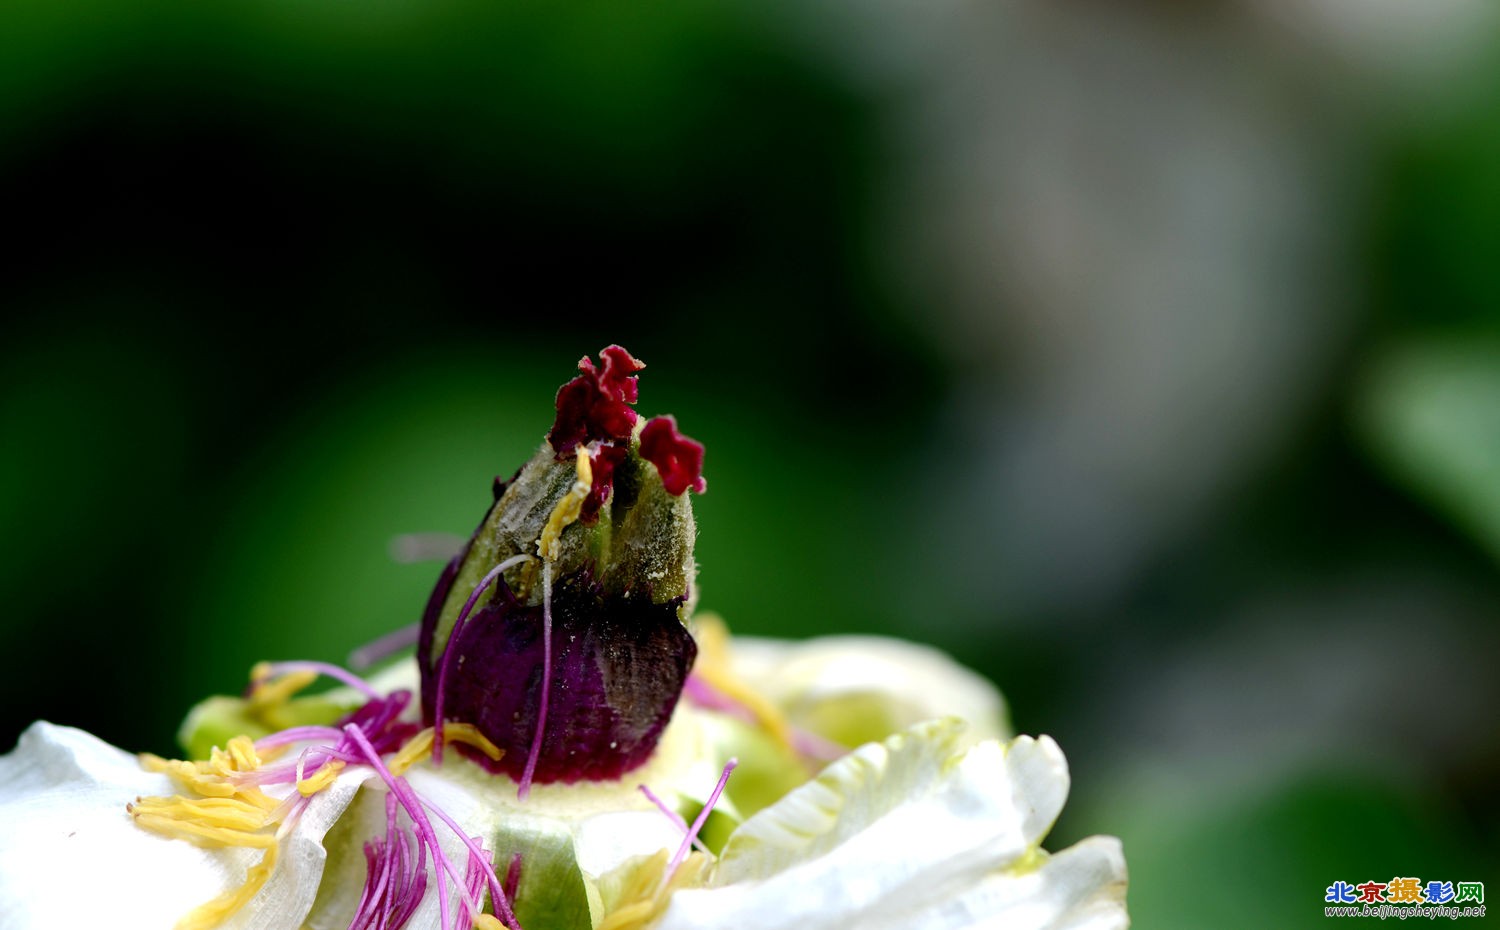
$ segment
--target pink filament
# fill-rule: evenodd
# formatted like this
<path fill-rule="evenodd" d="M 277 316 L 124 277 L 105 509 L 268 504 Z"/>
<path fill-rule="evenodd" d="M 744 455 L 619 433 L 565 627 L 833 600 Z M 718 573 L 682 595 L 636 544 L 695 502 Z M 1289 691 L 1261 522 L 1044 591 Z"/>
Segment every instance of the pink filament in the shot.
<path fill-rule="evenodd" d="M 460 826 L 442 809 L 424 800 L 423 803 L 459 837 L 471 854 L 471 859 L 480 862 L 485 881 L 489 885 L 493 905 L 504 923 L 516 930 L 520 930 L 520 924 L 508 904 L 508 897 L 481 846 L 464 832 Z"/>
<path fill-rule="evenodd" d="M 336 740 L 342 737 L 342 732 L 339 728 L 330 726 L 316 726 L 308 725 L 281 730 L 255 741 L 257 752 L 297 742 L 319 740 Z"/>
<path fill-rule="evenodd" d="M 503 885 L 504 894 L 507 899 L 514 900 L 517 892 L 521 876 L 522 862 L 522 854 L 518 852 L 512 856 Z"/>
<path fill-rule="evenodd" d="M 349 930 L 397 930 L 405 925 L 418 906 L 426 888 L 426 847 L 413 834 L 400 831 L 398 824 L 398 801 L 393 793 L 386 797 L 387 825 L 385 837 L 364 844 L 368 878 Z"/>
<path fill-rule="evenodd" d="M 725 789 L 730 775 L 738 763 L 737 758 L 731 758 L 726 764 L 720 777 L 708 800 L 694 821 L 682 843 L 667 867 L 663 881 L 667 882 L 685 857 L 689 849 L 698 836 L 709 815 Z"/>
<path fill-rule="evenodd" d="M 518 789 L 518 798 L 523 801 L 528 797 L 537 762 L 541 751 L 549 704 L 551 677 L 551 636 L 552 632 L 551 601 L 551 562 L 543 562 L 543 673 L 539 709 L 533 741 Z"/>
<path fill-rule="evenodd" d="M 354 668 L 363 670 L 396 653 L 417 644 L 420 637 L 420 624 L 412 624 L 386 634 L 354 650 L 349 656 L 349 665 Z"/>
<path fill-rule="evenodd" d="M 403 691 L 384 699 L 370 688 L 374 700 L 360 711 L 374 710 L 377 716 L 361 725 L 359 712 L 341 727 L 300 726 L 269 735 L 256 743 L 258 748 L 272 748 L 299 742 L 328 739 L 328 743 L 304 747 L 295 760 L 234 775 L 234 781 L 260 785 L 293 783 L 320 771 L 331 762 L 370 766 L 388 786 L 390 802 L 406 810 L 417 845 L 416 852 L 419 872 L 429 849 L 437 875 L 441 927 L 465 928 L 482 909 L 484 889 L 488 886 L 496 913 L 511 930 L 522 930 L 504 888 L 480 842 L 470 836 L 445 812 L 416 793 L 404 777 L 393 774 L 371 740 L 393 740 L 397 734 L 390 729 L 406 702 L 395 698 L 411 696 Z M 394 828 L 394 815 L 388 811 L 388 835 L 372 860 L 367 848 L 367 862 L 381 872 L 368 882 L 357 914 L 376 921 L 372 926 L 398 928 L 412 909 L 399 906 L 400 900 L 381 904 L 382 897 L 408 898 L 423 891 L 407 873 L 412 851 Z M 450 828 L 468 850 L 468 863 L 464 873 L 441 849 L 428 809 Z M 311 669 L 358 687 L 363 681 L 337 667 L 311 662 L 290 662 L 273 665 L 273 675 Z M 281 823 L 278 835 L 286 832 L 313 799 L 294 791 L 276 811 Z M 452 879 L 466 912 L 452 913 L 447 877 Z M 512 862 L 510 872 L 519 877 L 519 855 Z M 363 725 L 374 725 L 373 735 L 365 732 Z M 385 909 L 367 914 L 366 907 Z"/>
<path fill-rule="evenodd" d="M 646 797 L 652 801 L 654 805 L 678 827 L 686 833 L 690 830 L 689 825 L 677 812 L 673 810 L 645 785 L 641 784 L 639 788 Z M 692 840 L 693 845 L 701 851 L 709 852 L 705 844 L 697 837 L 693 835 Z"/>
<path fill-rule="evenodd" d="M 382 700 L 384 696 L 366 681 L 341 667 L 329 663 L 299 660 L 270 663 L 269 668 L 272 676 L 280 676 L 301 671 L 313 671 L 320 675 L 333 678 L 375 700 Z"/>
<path fill-rule="evenodd" d="M 702 707 L 727 714 L 743 722 L 754 725 L 760 722 L 754 711 L 746 705 L 724 694 L 696 674 L 689 674 L 683 693 L 694 703 Z M 849 753 L 847 748 L 803 728 L 789 725 L 793 749 L 800 755 L 817 762 L 831 762 Z"/>
<path fill-rule="evenodd" d="M 438 892 L 442 927 L 451 925 L 447 882 L 441 873 L 447 872 L 467 897 L 464 878 L 442 850 L 422 804 L 405 780 L 394 775 L 358 728 L 352 724 L 346 726 L 344 731 L 360 751 L 364 761 L 372 767 L 386 784 L 388 788 L 406 810 L 420 841 L 431 849 L 438 872 Z M 479 909 L 472 900 L 464 902 L 475 912 Z"/>

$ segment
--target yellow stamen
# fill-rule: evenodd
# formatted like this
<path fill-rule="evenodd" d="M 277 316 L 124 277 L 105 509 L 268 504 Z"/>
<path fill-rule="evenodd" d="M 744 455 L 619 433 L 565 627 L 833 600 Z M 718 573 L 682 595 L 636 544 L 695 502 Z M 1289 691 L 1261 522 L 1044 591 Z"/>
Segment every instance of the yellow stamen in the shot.
<path fill-rule="evenodd" d="M 541 559 L 527 562 L 523 570 L 521 590 L 530 590 L 535 584 L 541 562 L 554 560 L 560 555 L 560 538 L 564 530 L 579 518 L 583 503 L 587 498 L 593 483 L 592 466 L 587 449 L 580 445 L 577 449 L 575 465 L 576 480 L 572 487 L 555 505 L 536 543 L 536 550 Z"/>
<path fill-rule="evenodd" d="M 184 840 L 205 848 L 244 848 L 265 850 L 260 862 L 248 869 L 243 884 L 194 909 L 179 922 L 176 930 L 207 930 L 222 923 L 252 899 L 265 884 L 276 863 L 279 838 L 272 828 L 278 826 L 284 805 L 252 784 L 240 784 L 241 777 L 260 768 L 263 760 L 249 736 L 235 736 L 222 748 L 214 747 L 208 760 L 189 761 L 169 760 L 145 753 L 139 758 L 144 769 L 165 774 L 198 798 L 178 796 L 141 798 L 127 808 L 140 827 L 171 838 Z M 343 763 L 336 760 L 311 777 L 297 782 L 304 795 L 325 786 L 336 776 Z M 268 751 L 267 756 L 279 755 L 283 748 Z"/>
<path fill-rule="evenodd" d="M 393 775 L 399 776 L 404 774 L 411 766 L 430 753 L 434 736 L 434 729 L 430 727 L 421 731 L 409 740 L 388 762 L 387 767 Z M 454 724 L 444 723 L 445 736 Z"/>
<path fill-rule="evenodd" d="M 429 754 L 434 736 L 434 728 L 426 728 L 411 738 L 391 759 L 387 766 L 394 775 L 402 775 L 414 764 Z M 462 743 L 474 747 L 494 761 L 500 758 L 504 753 L 471 724 L 451 722 L 444 724 L 444 744 Z"/>
<path fill-rule="evenodd" d="M 341 760 L 331 760 L 320 767 L 314 775 L 298 780 L 296 784 L 297 789 L 302 796 L 308 797 L 328 787 L 337 777 L 344 767 L 345 763 Z"/>
<path fill-rule="evenodd" d="M 216 774 L 227 775 L 238 772 L 249 772 L 258 769 L 262 762 L 249 736 L 241 735 L 230 739 L 225 749 L 220 751 L 216 746 L 211 755 L 210 762 Z"/>
<path fill-rule="evenodd" d="M 215 798 L 189 799 L 178 795 L 169 798 L 157 797 L 142 798 L 127 808 L 135 816 L 150 816 L 200 824 L 209 827 L 235 831 L 257 831 L 267 825 L 267 812 L 256 806 L 234 798 Z"/>
<path fill-rule="evenodd" d="M 577 448 L 576 463 L 576 479 L 572 488 L 558 501 L 537 541 L 537 553 L 543 560 L 550 561 L 556 560 L 560 553 L 560 536 L 565 529 L 579 518 L 582 506 L 592 488 L 593 480 L 591 461 L 587 449 L 581 445 Z M 536 563 L 528 563 L 529 568 Z"/>
<path fill-rule="evenodd" d="M 273 674 L 273 665 L 267 661 L 255 664 L 250 673 L 251 686 L 249 696 L 242 702 L 223 699 L 230 704 L 241 704 L 236 712 L 263 728 L 267 732 L 274 732 L 303 724 L 331 709 L 338 709 L 338 704 L 325 695 L 294 697 L 318 679 L 318 673 L 309 669 L 280 675 Z"/>
<path fill-rule="evenodd" d="M 699 648 L 699 655 L 693 671 L 716 691 L 748 709 L 762 728 L 786 750 L 793 751 L 793 740 L 791 727 L 784 714 L 770 701 L 734 674 L 729 656 L 731 646 L 727 628 L 721 619 L 712 614 L 700 614 L 696 619 L 695 637 Z"/>
<path fill-rule="evenodd" d="M 243 884 L 194 909 L 178 923 L 177 930 L 206 930 L 221 924 L 256 896 L 275 868 L 280 830 L 288 803 L 272 799 L 246 777 L 270 758 L 283 754 L 287 747 L 273 747 L 262 756 L 249 736 L 235 736 L 222 748 L 214 746 L 207 761 L 168 760 L 148 753 L 139 756 L 143 769 L 164 774 L 197 797 L 174 796 L 141 798 L 127 807 L 135 822 L 144 829 L 205 848 L 249 848 L 265 850 L 260 862 L 248 869 Z M 280 704 L 315 677 L 314 673 L 296 673 L 269 680 L 269 667 L 259 666 L 252 674 L 258 680 L 250 701 L 266 708 Z M 431 727 L 418 733 L 392 758 L 389 768 L 398 776 L 429 753 L 435 735 Z M 495 760 L 503 753 L 471 724 L 455 723 L 444 726 L 444 742 L 469 744 Z M 332 784 L 346 766 L 342 759 L 325 762 L 314 774 L 297 779 L 295 787 L 304 798 L 320 792 Z M 473 924 L 479 930 L 507 930 L 491 915 L 479 915 Z M 576 505 L 572 517 L 554 515 L 558 533 L 577 516 Z M 581 478 L 590 478 L 586 454 L 580 456 Z M 582 481 L 582 496 L 586 496 L 589 485 Z"/>
<path fill-rule="evenodd" d="M 444 744 L 462 743 L 470 746 L 480 751 L 493 761 L 497 761 L 503 756 L 504 752 L 478 730 L 472 723 L 445 723 L 444 728 Z"/>
<path fill-rule="evenodd" d="M 597 930 L 630 930 L 644 925 L 654 913 L 656 903 L 652 900 L 638 900 L 623 906 L 606 916 Z"/>
<path fill-rule="evenodd" d="M 245 882 L 237 889 L 229 891 L 189 912 L 176 926 L 175 930 L 208 930 L 221 924 L 251 900 L 263 887 L 275 866 L 277 855 L 277 848 L 274 842 L 267 849 L 260 862 L 247 870 Z"/>
<path fill-rule="evenodd" d="M 142 767 L 148 771 L 166 774 L 185 789 L 205 797 L 222 798 L 238 798 L 268 812 L 275 809 L 281 803 L 266 795 L 256 786 L 241 786 L 236 784 L 225 775 L 212 772 L 212 763 L 169 760 L 147 753 L 139 756 Z"/>
<path fill-rule="evenodd" d="M 229 797 L 238 793 L 235 786 L 206 771 L 207 763 L 199 763 L 177 760 L 168 760 L 145 752 L 138 757 L 142 767 L 149 771 L 166 774 L 184 787 L 202 795 L 214 797 Z"/>
<path fill-rule="evenodd" d="M 299 671 L 273 678 L 270 663 L 263 662 L 257 664 L 251 671 L 252 688 L 248 700 L 248 710 L 254 715 L 284 705 L 291 697 L 316 681 L 318 674 L 313 671 Z"/>
<path fill-rule="evenodd" d="M 651 916 L 657 893 L 660 889 L 669 857 L 666 850 L 661 850 L 647 861 L 640 864 L 629 876 L 619 895 L 619 902 L 604 918 L 595 930 L 632 930 L 643 925 Z"/>
<path fill-rule="evenodd" d="M 273 848 L 278 840 L 273 834 L 253 833 L 212 826 L 170 817 L 165 817 L 142 813 L 136 815 L 135 822 L 141 827 L 171 839 L 183 840 L 203 848 Z"/>
<path fill-rule="evenodd" d="M 669 861 L 667 850 L 661 850 L 656 854 L 640 864 L 628 877 L 618 896 L 617 902 L 595 930 L 641 930 L 655 920 L 665 908 L 673 892 L 685 886 L 698 884 L 710 860 L 701 853 L 692 853 L 680 863 L 676 871 L 669 878 L 666 872 Z"/>

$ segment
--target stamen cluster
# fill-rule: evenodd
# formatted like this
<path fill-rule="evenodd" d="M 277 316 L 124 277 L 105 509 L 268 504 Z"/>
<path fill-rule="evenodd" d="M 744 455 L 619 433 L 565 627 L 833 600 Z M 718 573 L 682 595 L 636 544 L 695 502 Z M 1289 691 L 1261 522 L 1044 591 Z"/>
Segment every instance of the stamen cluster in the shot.
<path fill-rule="evenodd" d="M 403 774 L 411 765 L 428 755 L 437 735 L 406 718 L 414 694 L 402 688 L 385 696 L 360 678 L 336 666 L 312 662 L 293 662 L 258 666 L 251 690 L 271 693 L 284 700 L 319 675 L 329 676 L 362 693 L 368 700 L 335 725 L 290 727 L 252 742 L 241 736 L 204 762 L 180 762 L 144 757 L 146 767 L 169 775 L 185 790 L 199 797 L 142 798 L 128 808 L 141 827 L 208 846 L 264 848 L 263 860 L 248 871 L 245 883 L 184 917 L 177 930 L 213 927 L 249 902 L 265 883 L 275 865 L 277 846 L 317 796 L 345 773 L 361 770 L 378 778 L 386 788 L 386 833 L 366 843 L 367 879 L 349 930 L 398 930 L 410 920 L 426 893 L 432 863 L 442 927 L 458 930 L 474 927 L 522 930 L 509 904 L 515 881 L 508 892 L 497 875 L 490 852 L 442 810 L 415 791 Z M 470 725 L 449 723 L 440 738 L 446 742 L 461 742 L 494 759 L 500 752 Z M 452 833 L 467 850 L 461 866 L 444 851 L 433 817 Z M 513 857 L 507 878 L 519 875 L 520 861 Z M 486 891 L 494 914 L 484 914 Z M 285 797 L 268 794 L 280 788 Z"/>

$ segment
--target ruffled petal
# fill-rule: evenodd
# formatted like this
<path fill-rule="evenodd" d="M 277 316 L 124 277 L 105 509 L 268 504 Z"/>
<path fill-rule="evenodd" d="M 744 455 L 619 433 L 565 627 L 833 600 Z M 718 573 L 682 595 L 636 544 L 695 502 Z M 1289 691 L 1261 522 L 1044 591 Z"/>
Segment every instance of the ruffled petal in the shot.
<path fill-rule="evenodd" d="M 862 745 L 733 830 L 712 870 L 683 869 L 645 919 L 666 930 L 871 928 L 1115 930 L 1126 927 L 1124 862 L 1117 839 L 1095 836 L 1053 856 L 1038 847 L 1067 799 L 1067 762 L 1050 738 L 980 741 L 956 718 L 920 723 L 882 742 Z M 124 808 L 137 795 L 170 795 L 176 791 L 167 777 L 143 770 L 136 758 L 77 730 L 38 723 L 0 768 L 0 927 L 28 930 L 78 923 L 82 901 L 106 903 L 113 927 L 167 928 L 216 895 L 241 885 L 259 850 L 204 849 L 142 830 Z M 456 758 L 437 770 L 420 765 L 406 774 L 412 787 L 503 864 L 522 854 L 517 911 L 527 930 L 588 927 L 618 904 L 605 892 L 645 863 L 658 871 L 684 830 L 635 790 L 635 782 L 541 786 L 525 804 L 515 799 L 514 784 Z M 737 672 L 814 719 L 880 708 L 882 727 L 908 716 L 977 708 L 988 733 L 999 729 L 1004 707 L 993 688 L 932 650 L 868 637 L 838 637 L 801 644 L 736 643 Z M 348 927 L 364 881 L 363 843 L 385 833 L 384 790 L 363 766 L 352 766 L 286 824 L 274 871 L 256 896 L 225 925 L 227 930 Z M 680 809 L 711 786 L 722 747 L 713 739 L 712 712 L 684 706 L 640 777 Z M 406 930 L 439 930 L 439 912 L 431 881 Z M 465 846 L 440 825 L 436 839 L 452 862 L 465 862 Z M 382 689 L 415 676 L 408 662 L 382 677 Z"/>
<path fill-rule="evenodd" d="M 867 744 L 829 767 L 818 777 L 744 823 L 730 839 L 707 887 L 675 893 L 659 927 L 666 930 L 757 927 L 761 930 L 843 930 L 854 925 L 863 928 L 1076 927 L 1124 927 L 1127 923 L 1123 903 L 1124 864 L 1115 840 L 1089 841 L 1052 858 L 1037 847 L 1063 806 L 1069 784 L 1066 761 L 1052 739 L 1021 737 L 1006 746 L 990 740 L 966 750 L 960 721 L 944 720 L 922 724 L 881 744 Z M 1007 923 L 990 922 L 1003 906 L 1014 912 Z"/>
<path fill-rule="evenodd" d="M 225 930 L 275 930 L 300 925 L 311 911 L 321 886 L 328 857 L 325 842 L 328 833 L 341 818 L 369 776 L 368 771 L 356 770 L 342 775 L 326 788 L 314 795 L 280 843 L 276 867 L 262 890 L 233 918 L 224 924 Z"/>
<path fill-rule="evenodd" d="M 1034 869 L 1012 869 L 993 874 L 938 907 L 929 908 L 920 921 L 908 925 L 936 928 L 971 928 L 975 930 L 1124 930 L 1129 924 L 1126 908 L 1127 871 L 1120 841 L 1115 837 L 1091 836 L 1054 855 L 1045 855 Z"/>

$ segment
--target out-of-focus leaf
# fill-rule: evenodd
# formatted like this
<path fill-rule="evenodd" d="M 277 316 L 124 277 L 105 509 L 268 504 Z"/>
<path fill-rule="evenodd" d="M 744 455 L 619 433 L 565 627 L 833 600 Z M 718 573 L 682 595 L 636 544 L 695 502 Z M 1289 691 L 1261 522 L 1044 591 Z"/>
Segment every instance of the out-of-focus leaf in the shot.
<path fill-rule="evenodd" d="M 1186 788 L 1178 779 L 1148 780 L 1111 793 L 1108 810 L 1128 853 L 1131 873 L 1130 908 L 1133 926 L 1178 930 L 1324 926 L 1324 890 L 1337 880 L 1388 882 L 1393 875 L 1445 880 L 1493 869 L 1493 864 L 1458 826 L 1461 814 L 1422 788 L 1375 773 L 1361 774 L 1345 770 L 1292 773 L 1282 780 L 1264 778 Z"/>
<path fill-rule="evenodd" d="M 1358 399 L 1358 420 L 1366 443 L 1397 479 L 1405 483 L 1500 558 L 1500 342 L 1455 340 L 1412 345 L 1391 352 L 1375 363 Z"/>

